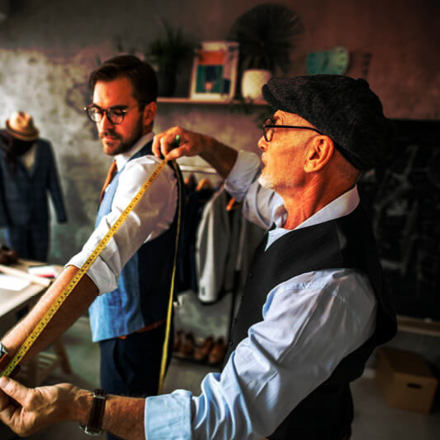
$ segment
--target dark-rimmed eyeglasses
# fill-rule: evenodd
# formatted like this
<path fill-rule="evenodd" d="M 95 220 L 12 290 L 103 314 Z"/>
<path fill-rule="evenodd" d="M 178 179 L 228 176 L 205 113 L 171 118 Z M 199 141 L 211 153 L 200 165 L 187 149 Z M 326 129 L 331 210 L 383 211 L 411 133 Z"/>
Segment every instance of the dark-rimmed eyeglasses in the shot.
<path fill-rule="evenodd" d="M 263 129 L 263 135 L 266 142 L 271 142 L 275 128 L 299 129 L 303 129 L 310 130 L 314 131 L 321 135 L 325 135 L 323 133 L 317 129 L 312 127 L 302 126 L 280 125 L 276 125 L 274 120 L 270 118 L 268 118 L 264 123 L 262 127 Z"/>
<path fill-rule="evenodd" d="M 94 122 L 100 122 L 105 114 L 110 122 L 115 125 L 122 123 L 124 119 L 126 114 L 131 108 L 138 107 L 137 105 L 131 106 L 116 106 L 110 107 L 106 109 L 102 108 L 95 104 L 92 104 L 84 108 L 90 120 Z"/>

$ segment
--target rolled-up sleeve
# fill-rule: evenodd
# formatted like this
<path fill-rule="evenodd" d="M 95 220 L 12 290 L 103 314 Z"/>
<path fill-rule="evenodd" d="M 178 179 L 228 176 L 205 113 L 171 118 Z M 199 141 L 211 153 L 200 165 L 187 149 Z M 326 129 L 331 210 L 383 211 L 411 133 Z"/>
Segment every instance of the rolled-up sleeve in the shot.
<path fill-rule="evenodd" d="M 173 220 L 177 203 L 177 189 L 175 176 L 171 168 L 166 165 L 158 175 L 114 235 L 89 269 L 87 273 L 98 288 L 100 294 L 112 291 L 117 287 L 117 281 L 122 269 L 126 263 L 144 242 L 154 239 L 168 229 Z M 119 177 L 118 187 L 113 200 L 111 212 L 103 217 L 79 253 L 66 264 L 81 267 L 130 202 L 158 164 L 158 160 L 151 156 L 145 156 L 128 162 Z"/>

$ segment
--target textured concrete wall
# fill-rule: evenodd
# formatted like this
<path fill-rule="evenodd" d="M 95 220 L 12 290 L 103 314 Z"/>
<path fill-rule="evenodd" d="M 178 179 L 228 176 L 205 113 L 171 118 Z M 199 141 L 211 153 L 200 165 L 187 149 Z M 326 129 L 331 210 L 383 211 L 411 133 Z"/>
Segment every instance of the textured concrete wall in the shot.
<path fill-rule="evenodd" d="M 119 49 L 143 53 L 148 44 L 161 30 L 160 20 L 165 17 L 170 24 L 180 27 L 197 41 L 225 39 L 235 19 L 258 2 L 247 0 L 178 1 L 114 0 L 75 1 L 57 0 L 13 0 L 10 5 L 10 15 L 0 26 L 0 121 L 2 125 L 12 111 L 20 109 L 32 114 L 42 136 L 53 142 L 68 206 L 69 221 L 68 225 L 52 225 L 51 260 L 62 263 L 79 248 L 92 229 L 100 185 L 104 178 L 109 161 L 102 153 L 92 126 L 81 111 L 88 100 L 86 83 L 89 72 L 103 60 L 118 53 Z M 306 0 L 294 2 L 279 1 L 296 11 L 304 23 L 304 32 L 293 54 L 292 74 L 305 74 L 305 60 L 307 52 L 343 45 L 352 53 L 352 64 L 347 74 L 357 77 L 365 74 L 372 87 L 382 97 L 386 114 L 391 117 L 427 119 L 440 117 L 440 81 L 438 53 L 440 7 L 438 1 L 420 0 Z M 239 148 L 254 149 L 259 133 L 253 118 L 242 113 L 232 112 L 225 106 L 195 106 L 160 104 L 156 131 L 178 124 L 207 133 L 214 134 L 223 141 Z M 188 71 L 180 76 L 178 91 L 183 95 L 188 89 Z M 372 54 L 367 72 L 363 63 L 367 54 Z"/>

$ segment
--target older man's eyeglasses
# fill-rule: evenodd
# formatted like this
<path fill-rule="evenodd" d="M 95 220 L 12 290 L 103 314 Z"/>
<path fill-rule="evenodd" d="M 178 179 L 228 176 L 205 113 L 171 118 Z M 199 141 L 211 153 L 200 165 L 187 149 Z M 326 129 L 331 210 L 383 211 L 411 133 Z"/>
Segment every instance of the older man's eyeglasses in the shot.
<path fill-rule="evenodd" d="M 132 108 L 136 107 L 138 106 L 130 106 L 132 107 L 124 106 L 114 106 L 106 109 L 102 108 L 95 104 L 92 104 L 84 108 L 90 120 L 94 122 L 100 122 L 104 116 L 104 114 L 106 115 L 108 120 L 114 125 L 121 124 L 123 121 L 127 112 Z"/>
<path fill-rule="evenodd" d="M 302 129 L 311 130 L 316 132 L 319 134 L 324 135 L 324 133 L 323 133 L 317 129 L 312 127 L 302 126 L 278 125 L 275 124 L 273 119 L 269 118 L 264 122 L 264 123 L 262 127 L 263 129 L 263 135 L 266 142 L 271 142 L 271 141 L 273 137 L 274 129 L 278 128 L 297 129 Z"/>

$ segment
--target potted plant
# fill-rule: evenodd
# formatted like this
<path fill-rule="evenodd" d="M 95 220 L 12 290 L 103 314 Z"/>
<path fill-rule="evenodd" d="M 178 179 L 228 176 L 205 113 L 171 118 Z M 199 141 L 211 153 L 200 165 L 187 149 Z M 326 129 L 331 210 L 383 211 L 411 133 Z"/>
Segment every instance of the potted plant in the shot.
<path fill-rule="evenodd" d="M 172 96 L 174 92 L 176 84 L 176 76 L 179 67 L 182 62 L 189 57 L 193 55 L 195 44 L 184 36 L 180 28 L 174 29 L 165 21 L 161 21 L 164 28 L 164 35 L 152 41 L 149 45 L 145 57 L 156 67 L 159 85 L 159 96 Z"/>
<path fill-rule="evenodd" d="M 271 76 L 279 71 L 286 73 L 290 66 L 290 54 L 294 47 L 295 39 L 304 29 L 298 16 L 287 7 L 276 4 L 261 4 L 249 10 L 238 18 L 231 29 L 229 39 L 239 42 L 240 58 L 240 70 L 242 74 L 241 91 L 242 98 L 261 99 L 261 88 Z"/>

